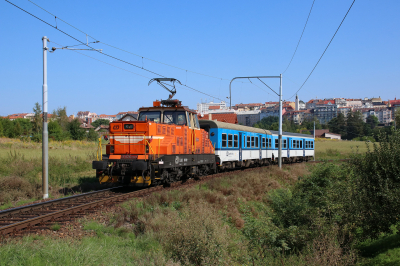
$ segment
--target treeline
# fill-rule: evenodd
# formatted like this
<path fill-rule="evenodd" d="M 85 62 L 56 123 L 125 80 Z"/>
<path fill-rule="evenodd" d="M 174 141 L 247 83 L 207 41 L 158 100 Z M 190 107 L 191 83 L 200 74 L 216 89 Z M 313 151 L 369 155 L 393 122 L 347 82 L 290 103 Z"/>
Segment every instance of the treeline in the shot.
<path fill-rule="evenodd" d="M 48 127 L 49 139 L 58 141 L 71 140 L 97 140 L 99 134 L 91 128 L 87 133 L 85 129 L 80 127 L 81 123 L 77 118 L 71 119 L 67 116 L 66 107 L 64 107 L 53 111 L 51 119 L 48 120 Z M 41 105 L 37 102 L 33 108 L 34 116 L 32 120 L 28 119 L 19 118 L 12 121 L 6 118 L 0 118 L 0 137 L 17 138 L 24 138 L 39 142 L 42 140 L 42 136 L 43 122 Z"/>
<path fill-rule="evenodd" d="M 377 117 L 373 115 L 368 116 L 365 123 L 362 114 L 359 110 L 355 112 L 349 112 L 346 118 L 340 112 L 337 117 L 333 119 L 328 123 L 328 127 L 330 132 L 340 134 L 342 137 L 342 139 L 353 140 L 364 140 L 377 141 L 378 135 L 384 133 L 387 135 L 391 135 L 394 123 L 390 126 L 382 127 L 378 127 L 379 121 Z M 398 111 L 396 112 L 396 119 L 400 119 Z"/>
<path fill-rule="evenodd" d="M 329 125 L 321 124 L 317 118 L 315 118 L 312 120 L 305 121 L 300 125 L 295 124 L 294 122 L 289 120 L 285 117 L 283 117 L 282 124 L 282 130 L 285 132 L 289 132 L 307 134 L 311 134 L 310 131 L 314 129 L 314 121 L 315 123 L 315 129 L 327 129 Z M 254 127 L 259 128 L 277 131 L 279 130 L 279 121 L 278 117 L 274 116 L 270 116 L 265 118 L 264 118 L 260 121 L 254 125 Z"/>
<path fill-rule="evenodd" d="M 315 129 L 329 129 L 330 132 L 340 134 L 342 139 L 353 140 L 364 140 L 377 141 L 377 136 L 381 134 L 392 135 L 392 128 L 396 125 L 393 121 L 390 126 L 380 127 L 378 118 L 372 115 L 367 118 L 365 123 L 364 121 L 362 113 L 358 111 L 356 112 L 349 112 L 346 118 L 340 112 L 337 117 L 333 119 L 327 124 L 320 124 L 319 120 L 315 117 L 311 120 L 304 121 L 301 125 L 298 125 L 284 117 L 282 123 L 282 130 L 285 132 L 290 132 L 308 134 L 313 130 L 315 121 Z M 265 129 L 278 131 L 279 125 L 278 117 L 270 116 L 263 119 L 254 125 L 254 127 Z M 398 127 L 400 126 L 400 111 L 397 107 L 395 115 L 395 120 Z"/>

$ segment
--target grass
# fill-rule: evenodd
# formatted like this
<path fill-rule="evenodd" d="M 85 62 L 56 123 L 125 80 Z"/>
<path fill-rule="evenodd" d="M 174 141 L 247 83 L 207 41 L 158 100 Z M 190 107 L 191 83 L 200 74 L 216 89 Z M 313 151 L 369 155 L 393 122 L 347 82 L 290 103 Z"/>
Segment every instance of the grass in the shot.
<path fill-rule="evenodd" d="M 333 140 L 317 139 L 315 143 L 316 160 L 333 159 L 345 159 L 350 157 L 350 155 L 356 152 L 363 153 L 367 152 L 367 144 L 363 141 L 357 141 Z"/>
<path fill-rule="evenodd" d="M 0 138 L 0 158 L 3 162 L 0 165 L 0 209 L 18 206 L 41 198 L 42 164 L 42 156 L 41 143 L 30 142 L 26 142 L 16 139 Z M 49 193 L 51 198 L 58 198 L 69 194 L 73 194 L 90 191 L 96 189 L 106 187 L 99 185 L 91 166 L 91 162 L 96 159 L 96 143 L 84 141 L 76 141 L 54 142 L 49 142 Z"/>
<path fill-rule="evenodd" d="M 49 237 L 27 237 L 18 241 L 12 241 L 0 247 L 0 265 L 140 265 L 175 265 L 171 263 L 168 264 L 158 242 L 151 237 L 137 237 L 131 232 L 121 229 L 115 229 L 111 227 L 106 227 L 92 222 L 85 225 L 85 230 L 96 231 L 96 237 L 85 237 L 81 240 L 67 239 L 56 239 Z"/>
<path fill-rule="evenodd" d="M 156 193 L 144 198 L 132 200 L 121 204 L 120 210 L 111 215 L 107 223 L 103 225 L 93 221 L 82 221 L 84 230 L 96 232 L 94 237 L 85 237 L 80 240 L 60 240 L 47 236 L 40 239 L 29 237 L 4 243 L 0 250 L 0 265 L 70 265 L 103 265 L 107 264 L 118 265 L 245 265 L 253 264 L 249 261 L 248 240 L 241 233 L 244 223 L 241 211 L 241 204 L 248 202 L 267 202 L 266 193 L 276 188 L 293 185 L 300 175 L 306 175 L 313 165 L 297 164 L 293 167 L 285 166 L 282 170 L 275 166 L 227 176 L 181 190 L 173 190 Z"/>

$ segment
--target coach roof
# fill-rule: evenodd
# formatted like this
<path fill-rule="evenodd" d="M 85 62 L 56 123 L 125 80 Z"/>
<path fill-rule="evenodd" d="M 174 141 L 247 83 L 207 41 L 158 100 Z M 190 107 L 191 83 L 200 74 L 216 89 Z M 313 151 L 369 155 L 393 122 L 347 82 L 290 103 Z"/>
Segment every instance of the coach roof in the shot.
<path fill-rule="evenodd" d="M 289 132 L 283 132 L 283 134 L 281 135 L 286 136 L 302 137 L 305 138 L 312 138 L 313 140 L 313 135 L 304 134 Z M 278 135 L 279 133 L 279 131 L 269 131 L 274 135 Z"/>
<path fill-rule="evenodd" d="M 199 120 L 200 127 L 206 126 L 206 125 L 210 127 L 211 128 L 219 128 L 235 130 L 240 131 L 251 132 L 263 134 L 271 135 L 271 132 L 268 130 L 257 128 L 240 125 L 222 122 L 211 120 Z"/>

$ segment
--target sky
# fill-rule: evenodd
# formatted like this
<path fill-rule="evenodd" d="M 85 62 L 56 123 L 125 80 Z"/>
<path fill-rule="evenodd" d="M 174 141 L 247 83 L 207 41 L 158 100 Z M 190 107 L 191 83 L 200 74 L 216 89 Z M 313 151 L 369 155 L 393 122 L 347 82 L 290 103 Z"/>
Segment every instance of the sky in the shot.
<path fill-rule="evenodd" d="M 283 99 L 294 100 L 293 96 L 307 78 L 324 51 L 353 1 L 349 0 L 315 0 L 312 11 L 297 51 L 289 68 L 285 71 L 294 53 L 311 7 L 313 0 L 249 1 L 96 1 L 57 1 L 31 0 L 36 4 L 50 12 L 46 12 L 27 0 L 8 0 L 66 33 L 61 32 L 2 0 L 0 4 L 0 117 L 15 113 L 31 112 L 36 102 L 42 103 L 43 65 L 42 37 L 46 36 L 51 40 L 47 47 L 62 47 L 80 44 L 76 39 L 86 43 L 86 34 L 90 35 L 88 42 L 101 41 L 90 46 L 104 52 L 60 50 L 47 54 L 48 74 L 48 112 L 65 106 L 69 115 L 82 111 L 90 111 L 99 114 L 116 114 L 123 111 L 134 111 L 143 106 L 151 106 L 153 101 L 168 98 L 169 93 L 154 82 L 148 86 L 150 79 L 162 76 L 177 79 L 188 87 L 178 85 L 175 97 L 194 110 L 199 102 L 226 100 L 229 105 L 229 83 L 232 78 L 240 76 L 282 76 Z M 380 97 L 384 100 L 400 98 L 399 84 L 400 80 L 400 1 L 394 0 L 375 1 L 369 0 L 356 0 L 353 6 L 335 37 L 313 73 L 297 95 L 305 102 L 313 98 L 327 98 L 340 97 L 349 98 Z M 242 79 L 232 82 L 232 105 L 240 103 L 259 103 L 278 100 L 278 96 L 257 80 Z M 274 90 L 279 91 L 279 79 L 265 79 L 264 82 Z M 89 49 L 83 45 L 70 48 Z M 197 92 L 187 87 L 203 92 L 209 96 Z"/>

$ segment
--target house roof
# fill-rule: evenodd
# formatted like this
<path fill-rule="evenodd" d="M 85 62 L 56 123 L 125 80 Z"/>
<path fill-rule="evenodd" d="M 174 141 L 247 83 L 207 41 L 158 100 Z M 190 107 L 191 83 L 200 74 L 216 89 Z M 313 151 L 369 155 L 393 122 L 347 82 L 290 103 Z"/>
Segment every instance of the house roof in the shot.
<path fill-rule="evenodd" d="M 209 110 L 216 110 L 220 109 L 220 106 L 209 106 Z"/>
<path fill-rule="evenodd" d="M 222 122 L 234 124 L 238 124 L 237 115 L 234 113 L 215 113 L 211 114 L 211 120 L 216 120 L 220 122 Z M 199 120 L 209 120 L 209 115 L 204 115 L 202 118 L 201 115 L 198 115 Z"/>

